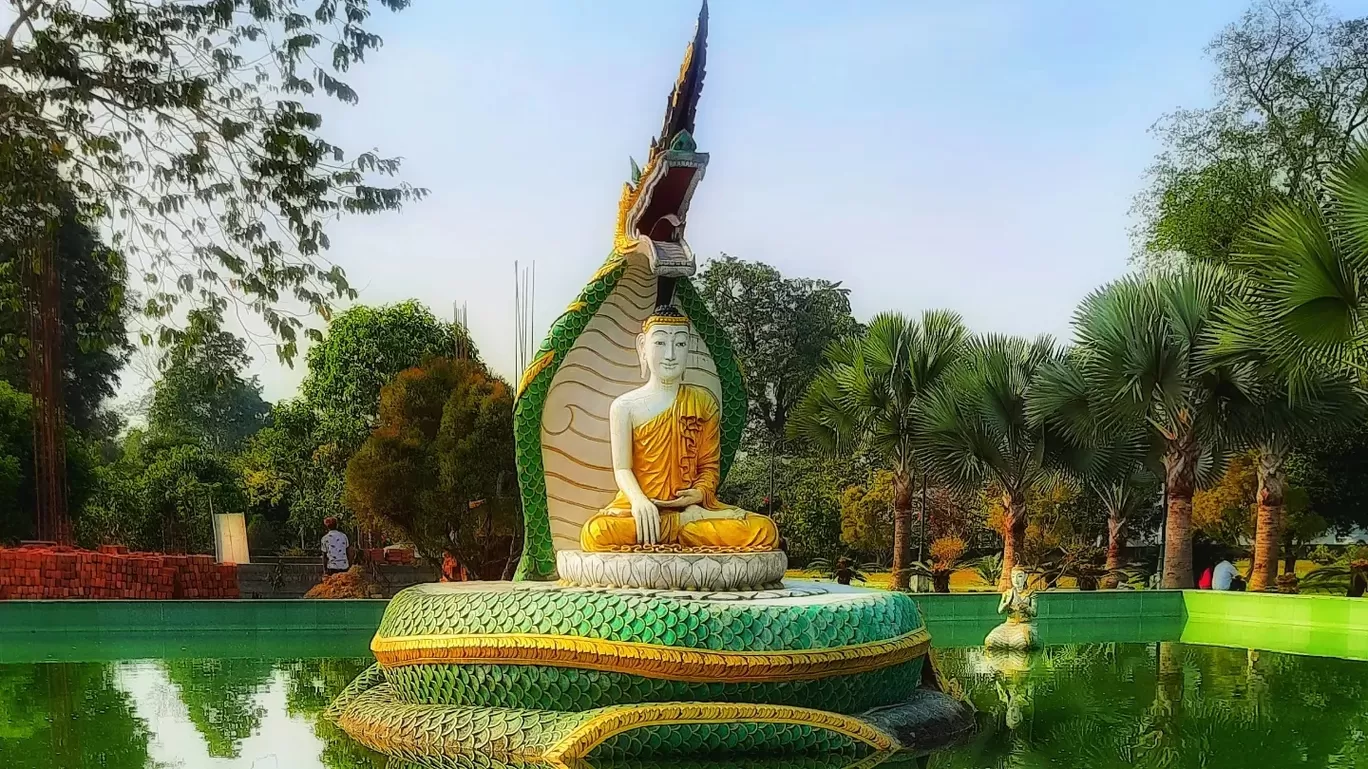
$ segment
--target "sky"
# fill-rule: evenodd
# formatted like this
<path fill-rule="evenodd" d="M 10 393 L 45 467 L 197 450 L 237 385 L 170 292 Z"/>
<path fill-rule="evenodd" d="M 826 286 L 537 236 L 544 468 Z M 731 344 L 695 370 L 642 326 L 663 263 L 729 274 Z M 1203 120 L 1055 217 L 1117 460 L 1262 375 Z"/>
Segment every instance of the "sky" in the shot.
<path fill-rule="evenodd" d="M 1167 111 L 1211 104 L 1214 68 L 1203 49 L 1216 33 L 1246 10 L 1246 0 L 1095 2 L 1091 0 L 866 0 L 834 3 L 803 0 L 712 0 L 706 81 L 694 138 L 712 160 L 692 202 L 686 238 L 701 261 L 721 253 L 772 264 L 786 276 L 834 279 L 850 289 L 854 313 L 862 321 L 883 310 L 955 309 L 975 331 L 1068 337 L 1071 312 L 1086 294 L 1131 268 L 1134 197 L 1159 146 L 1148 130 Z M 372 26 L 386 44 L 347 76 L 362 101 L 326 110 L 324 135 L 351 152 L 373 149 L 404 158 L 403 179 L 432 193 L 398 213 L 344 219 L 331 226 L 331 259 L 344 268 L 362 303 L 380 304 L 415 298 L 449 319 L 454 301 L 466 304 L 474 340 L 495 371 L 514 379 L 514 262 L 536 261 L 536 337 L 541 335 L 607 255 L 630 155 L 643 163 L 698 12 L 696 0 L 503 0 L 482 3 L 418 0 L 400 14 L 377 10 Z M 270 401 L 293 396 L 305 367 L 283 368 L 269 348 L 257 347 L 254 368 Z M 147 387 L 130 373 L 123 396 Z"/>

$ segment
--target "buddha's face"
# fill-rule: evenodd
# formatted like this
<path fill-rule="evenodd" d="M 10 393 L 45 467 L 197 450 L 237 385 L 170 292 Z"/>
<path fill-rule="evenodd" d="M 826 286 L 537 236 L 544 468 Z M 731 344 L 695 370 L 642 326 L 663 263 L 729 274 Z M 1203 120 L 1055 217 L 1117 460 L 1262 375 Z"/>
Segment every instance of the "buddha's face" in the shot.
<path fill-rule="evenodd" d="M 644 369 L 653 379 L 665 382 L 673 382 L 679 380 L 686 366 L 689 349 L 689 330 L 687 325 L 665 324 L 656 324 L 647 328 L 645 332 L 638 337 L 638 350 Z"/>
<path fill-rule="evenodd" d="M 1011 574 L 1011 582 L 1014 588 L 1018 591 L 1022 591 L 1025 589 L 1027 582 L 1027 576 L 1024 570 L 1014 569 Z"/>

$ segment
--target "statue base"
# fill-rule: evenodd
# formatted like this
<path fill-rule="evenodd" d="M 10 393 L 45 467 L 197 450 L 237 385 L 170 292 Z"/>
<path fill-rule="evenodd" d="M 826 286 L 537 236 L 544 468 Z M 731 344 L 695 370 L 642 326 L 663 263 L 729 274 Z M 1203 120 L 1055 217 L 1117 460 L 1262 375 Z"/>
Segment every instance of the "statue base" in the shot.
<path fill-rule="evenodd" d="M 1005 622 L 993 629 L 985 639 L 985 646 L 989 649 L 995 649 L 1025 651 L 1039 648 L 1038 636 L 1034 623 L 1020 622 Z"/>
<path fill-rule="evenodd" d="M 392 600 L 371 646 L 378 663 L 346 688 L 329 710 L 329 716 L 358 741 L 382 753 L 410 760 L 480 754 L 496 758 L 553 762 L 577 758 L 751 753 L 860 755 L 877 752 L 931 749 L 973 731 L 970 706 L 942 692 L 929 655 L 929 636 L 912 599 L 904 594 L 834 585 L 796 582 L 749 594 L 589 588 L 543 583 L 475 582 L 421 585 L 402 591 Z"/>
<path fill-rule="evenodd" d="M 561 551 L 556 554 L 557 570 L 563 585 L 587 587 L 640 588 L 658 590 L 678 590 L 694 592 L 765 591 L 780 589 L 787 566 L 787 555 L 781 551 L 749 552 L 695 551 L 682 549 L 671 551 L 638 552 L 632 551 L 599 552 Z"/>

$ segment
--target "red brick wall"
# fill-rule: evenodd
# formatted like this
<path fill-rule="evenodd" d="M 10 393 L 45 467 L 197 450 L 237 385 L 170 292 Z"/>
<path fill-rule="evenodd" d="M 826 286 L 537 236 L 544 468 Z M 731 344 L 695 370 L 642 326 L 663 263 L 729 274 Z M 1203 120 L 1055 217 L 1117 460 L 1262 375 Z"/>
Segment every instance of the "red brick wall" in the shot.
<path fill-rule="evenodd" d="M 211 555 L 176 556 L 151 553 L 131 553 L 121 547 L 103 547 L 97 552 L 57 546 L 0 549 L 0 599 L 46 599 L 69 598 L 110 599 L 239 598 L 236 565 L 216 563 Z"/>

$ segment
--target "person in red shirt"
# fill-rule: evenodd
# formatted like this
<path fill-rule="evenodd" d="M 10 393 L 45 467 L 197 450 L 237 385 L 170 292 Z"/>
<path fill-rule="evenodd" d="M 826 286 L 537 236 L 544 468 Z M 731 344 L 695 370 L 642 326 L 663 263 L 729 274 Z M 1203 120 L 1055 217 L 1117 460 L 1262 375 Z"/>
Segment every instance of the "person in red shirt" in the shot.
<path fill-rule="evenodd" d="M 1213 567 L 1209 566 L 1203 571 L 1197 585 L 1198 589 L 1208 590 L 1212 589 L 1213 577 L 1214 576 Z"/>

